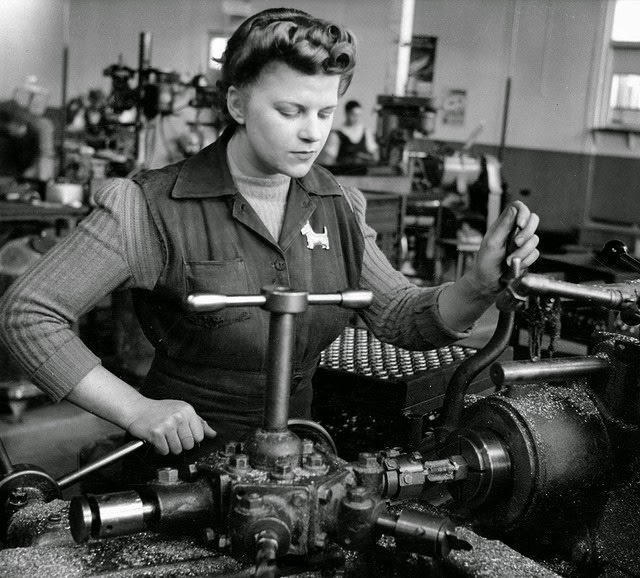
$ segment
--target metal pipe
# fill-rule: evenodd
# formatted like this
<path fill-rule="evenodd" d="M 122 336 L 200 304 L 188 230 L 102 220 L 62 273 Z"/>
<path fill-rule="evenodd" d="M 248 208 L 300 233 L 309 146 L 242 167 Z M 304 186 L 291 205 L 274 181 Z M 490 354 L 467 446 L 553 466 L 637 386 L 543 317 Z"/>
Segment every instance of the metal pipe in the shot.
<path fill-rule="evenodd" d="M 151 58 L 151 49 L 152 37 L 150 33 L 146 32 L 141 32 L 139 38 L 138 69 L 138 73 L 136 93 L 136 108 L 135 131 L 134 153 L 138 164 L 143 164 L 146 153 L 142 144 L 143 134 L 142 126 L 143 122 L 143 106 L 142 102 L 144 97 L 145 81 L 146 71 L 150 68 Z"/>
<path fill-rule="evenodd" d="M 294 313 L 277 313 L 271 312 L 268 351 L 268 362 L 264 419 L 263 426 L 266 431 L 286 431 L 288 427 L 289 404 L 292 370 L 292 363 L 294 340 Z"/>
<path fill-rule="evenodd" d="M 78 481 L 85 476 L 120 459 L 142 447 L 146 443 L 141 440 L 135 440 L 124 445 L 120 448 L 85 466 L 56 480 L 58 487 L 63 489 Z"/>
<path fill-rule="evenodd" d="M 490 377 L 495 384 L 500 386 L 521 383 L 528 383 L 551 380 L 567 379 L 597 375 L 601 375 L 610 372 L 611 366 L 607 358 L 596 356 L 587 356 L 578 358 L 567 358 L 551 359 L 533 362 L 529 361 L 511 361 L 494 363 L 490 369 Z"/>

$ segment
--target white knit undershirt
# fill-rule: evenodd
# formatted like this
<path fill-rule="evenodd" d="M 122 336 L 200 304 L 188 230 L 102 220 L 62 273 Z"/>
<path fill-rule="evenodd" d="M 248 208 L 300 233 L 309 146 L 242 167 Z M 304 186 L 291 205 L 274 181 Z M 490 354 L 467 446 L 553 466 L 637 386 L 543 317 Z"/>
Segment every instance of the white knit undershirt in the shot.
<path fill-rule="evenodd" d="M 269 177 L 250 177 L 242 174 L 231 155 L 227 151 L 227 159 L 232 177 L 237 188 L 243 197 L 247 200 L 264 224 L 274 240 L 278 241 L 283 224 L 289 187 L 291 178 L 286 175 L 276 175 Z"/>

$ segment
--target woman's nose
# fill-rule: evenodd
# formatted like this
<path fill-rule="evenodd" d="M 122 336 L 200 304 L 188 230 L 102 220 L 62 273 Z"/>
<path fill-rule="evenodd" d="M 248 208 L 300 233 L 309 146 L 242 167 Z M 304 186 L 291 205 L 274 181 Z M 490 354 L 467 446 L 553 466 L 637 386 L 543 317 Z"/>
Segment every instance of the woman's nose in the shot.
<path fill-rule="evenodd" d="M 322 126 L 320 120 L 316 118 L 312 117 L 307 117 L 305 121 L 300 130 L 300 136 L 303 140 L 313 142 L 319 141 L 322 137 Z"/>

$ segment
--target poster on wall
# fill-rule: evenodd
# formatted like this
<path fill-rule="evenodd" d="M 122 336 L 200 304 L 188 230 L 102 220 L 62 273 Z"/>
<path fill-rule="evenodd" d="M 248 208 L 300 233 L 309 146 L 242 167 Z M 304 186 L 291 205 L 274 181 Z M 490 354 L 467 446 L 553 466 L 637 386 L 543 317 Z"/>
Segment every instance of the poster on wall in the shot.
<path fill-rule="evenodd" d="M 407 95 L 429 97 L 432 95 L 437 42 L 437 37 L 431 36 L 412 36 L 409 68 L 406 92 Z"/>
<path fill-rule="evenodd" d="M 467 91 L 464 89 L 459 89 L 447 89 L 444 94 L 442 104 L 442 124 L 449 126 L 464 126 L 467 102 Z"/>

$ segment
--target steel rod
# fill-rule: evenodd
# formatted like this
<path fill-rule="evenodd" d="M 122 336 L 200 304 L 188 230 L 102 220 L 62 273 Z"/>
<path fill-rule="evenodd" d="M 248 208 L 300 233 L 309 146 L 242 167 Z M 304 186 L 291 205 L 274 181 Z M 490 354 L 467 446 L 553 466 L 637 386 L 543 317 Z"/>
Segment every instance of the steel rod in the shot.
<path fill-rule="evenodd" d="M 77 470 L 60 478 L 56 481 L 60 489 L 63 489 L 78 481 L 85 476 L 114 462 L 137 450 L 143 446 L 145 442 L 141 440 L 135 440 L 124 445 L 120 448 Z"/>
<path fill-rule="evenodd" d="M 490 376 L 493 382 L 499 386 L 520 383 L 527 383 L 550 380 L 566 379 L 596 375 L 601 375 L 610 371 L 611 367 L 609 362 L 605 357 L 591 356 L 575 358 L 564 358 L 535 361 L 515 361 L 495 362 L 490 369 Z"/>

